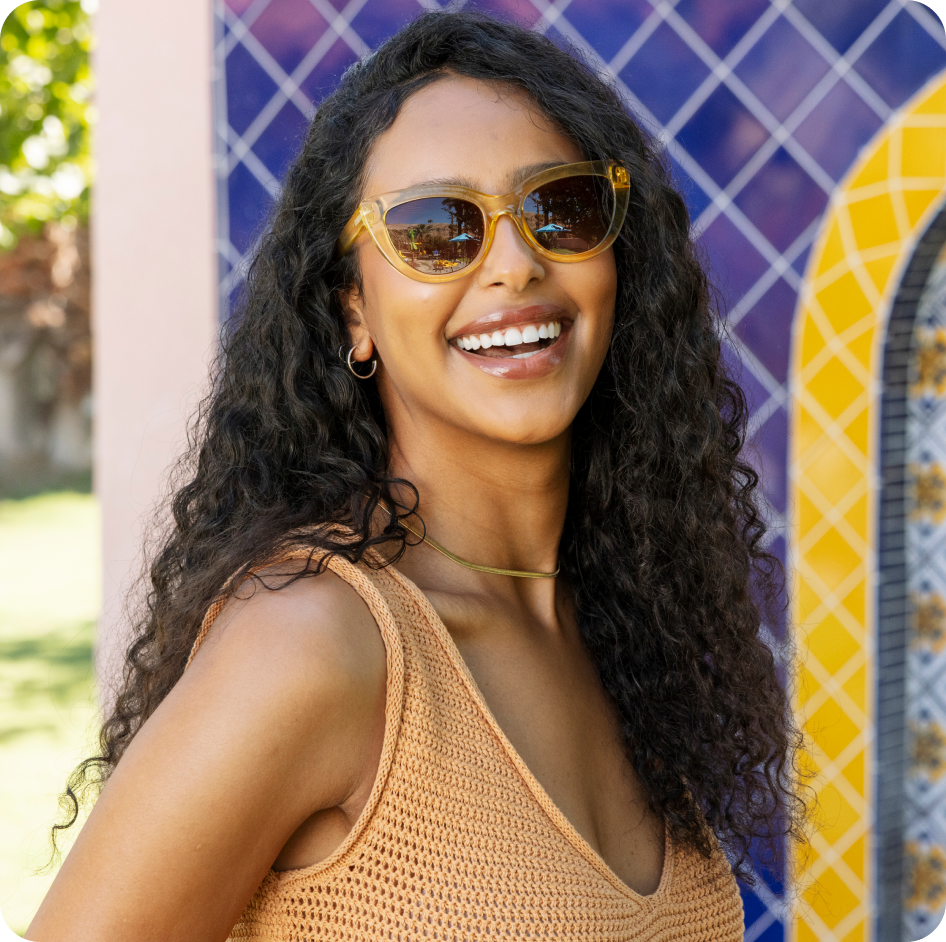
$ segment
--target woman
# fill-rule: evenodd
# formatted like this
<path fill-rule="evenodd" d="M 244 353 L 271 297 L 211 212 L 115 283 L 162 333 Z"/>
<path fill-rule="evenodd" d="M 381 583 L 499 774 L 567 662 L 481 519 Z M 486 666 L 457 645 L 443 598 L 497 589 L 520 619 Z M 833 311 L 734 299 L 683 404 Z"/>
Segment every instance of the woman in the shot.
<path fill-rule="evenodd" d="M 319 110 L 260 247 L 197 434 L 192 475 L 173 500 L 174 525 L 151 568 L 152 592 L 129 655 L 124 687 L 102 734 L 102 753 L 79 772 L 102 770 L 108 782 L 27 935 L 36 942 L 66 940 L 407 938 L 740 939 L 742 913 L 733 873 L 746 873 L 749 844 L 777 849 L 802 821 L 791 780 L 797 737 L 771 654 L 761 638 L 759 604 L 774 575 L 753 495 L 757 477 L 739 457 L 746 414 L 741 393 L 725 374 L 705 277 L 689 240 L 688 215 L 661 162 L 614 92 L 584 65 L 540 36 L 477 14 L 425 14 L 348 74 Z"/>

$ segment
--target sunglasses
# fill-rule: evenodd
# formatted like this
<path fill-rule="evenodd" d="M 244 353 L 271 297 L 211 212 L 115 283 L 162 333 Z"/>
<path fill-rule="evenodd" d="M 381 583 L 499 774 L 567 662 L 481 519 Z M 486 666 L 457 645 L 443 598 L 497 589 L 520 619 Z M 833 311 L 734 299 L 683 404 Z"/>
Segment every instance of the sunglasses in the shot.
<path fill-rule="evenodd" d="M 613 160 L 565 164 L 537 173 L 512 192 L 501 196 L 488 195 L 463 186 L 422 185 L 364 200 L 344 228 L 337 244 L 340 257 L 348 253 L 363 230 L 367 230 L 383 255 L 393 267 L 410 278 L 435 284 L 464 277 L 483 261 L 491 245 L 499 216 L 510 216 L 525 241 L 543 257 L 559 262 L 577 262 L 589 259 L 611 247 L 626 217 L 630 193 L 628 170 Z"/>

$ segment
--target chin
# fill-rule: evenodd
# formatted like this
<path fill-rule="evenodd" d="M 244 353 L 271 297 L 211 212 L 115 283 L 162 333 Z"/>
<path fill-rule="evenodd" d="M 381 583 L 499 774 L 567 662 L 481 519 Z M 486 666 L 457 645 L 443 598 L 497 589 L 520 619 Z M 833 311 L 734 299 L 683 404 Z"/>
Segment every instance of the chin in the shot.
<path fill-rule="evenodd" d="M 573 416 L 550 421 L 548 415 L 537 425 L 534 409 L 526 414 L 497 422 L 494 415 L 490 420 L 475 424 L 482 435 L 496 441 L 514 445 L 540 445 L 557 439 L 567 431 L 573 420 Z"/>

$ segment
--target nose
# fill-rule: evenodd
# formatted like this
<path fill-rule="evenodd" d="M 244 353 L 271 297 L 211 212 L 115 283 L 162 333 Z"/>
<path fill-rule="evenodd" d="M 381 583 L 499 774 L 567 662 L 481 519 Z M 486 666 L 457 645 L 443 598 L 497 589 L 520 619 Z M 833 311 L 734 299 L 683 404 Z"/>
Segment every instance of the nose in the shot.
<path fill-rule="evenodd" d="M 497 220 L 493 240 L 488 252 L 477 272 L 477 282 L 480 287 L 505 286 L 516 292 L 524 290 L 533 280 L 542 280 L 546 272 L 537 255 L 524 239 L 513 219 L 504 212 Z"/>

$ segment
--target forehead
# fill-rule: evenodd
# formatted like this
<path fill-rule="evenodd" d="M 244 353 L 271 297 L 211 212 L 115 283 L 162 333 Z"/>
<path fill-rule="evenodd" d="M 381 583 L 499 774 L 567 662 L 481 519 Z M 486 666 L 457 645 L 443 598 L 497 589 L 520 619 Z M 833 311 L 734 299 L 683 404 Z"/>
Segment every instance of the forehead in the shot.
<path fill-rule="evenodd" d="M 558 130 L 525 94 L 499 85 L 451 75 L 437 81 L 408 98 L 391 127 L 377 138 L 369 158 L 365 195 L 386 193 L 434 181 L 453 180 L 487 193 L 503 194 L 517 184 L 520 168 L 543 164 L 568 163 L 585 159 L 576 144 Z"/>

